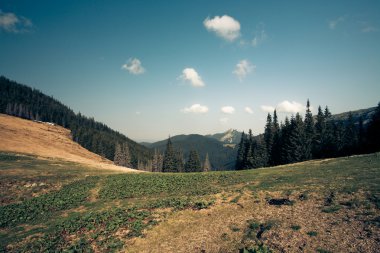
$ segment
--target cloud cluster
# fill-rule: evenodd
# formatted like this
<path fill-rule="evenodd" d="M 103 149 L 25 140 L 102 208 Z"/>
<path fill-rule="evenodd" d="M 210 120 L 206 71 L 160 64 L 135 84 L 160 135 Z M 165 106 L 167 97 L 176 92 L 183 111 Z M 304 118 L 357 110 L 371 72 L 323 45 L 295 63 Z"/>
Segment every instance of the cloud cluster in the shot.
<path fill-rule="evenodd" d="M 15 15 L 14 13 L 5 13 L 0 10 L 0 30 L 3 30 L 7 32 L 14 33 L 19 33 L 30 32 L 33 27 L 33 23 L 28 19 L 24 17 Z"/>
<path fill-rule="evenodd" d="M 275 109 L 278 111 L 276 112 L 286 113 L 290 113 L 294 114 L 298 112 L 302 112 L 305 111 L 306 107 L 300 103 L 299 103 L 295 101 L 290 102 L 287 100 L 283 100 L 285 101 L 280 102 L 276 107 L 264 105 L 261 106 L 261 109 L 265 112 L 272 113 Z"/>
<path fill-rule="evenodd" d="M 201 77 L 194 68 L 186 68 L 182 71 L 182 75 L 178 78 L 184 81 L 188 81 L 193 87 L 202 87 L 205 85 Z"/>
<path fill-rule="evenodd" d="M 210 31 L 215 32 L 218 36 L 223 38 L 228 41 L 233 41 L 239 37 L 240 35 L 240 24 L 238 21 L 231 17 L 227 15 L 222 15 L 224 16 L 215 16 L 214 18 L 210 19 L 209 17 L 205 19 L 203 23 L 207 30 Z"/>
<path fill-rule="evenodd" d="M 126 64 L 122 65 L 122 69 L 129 71 L 129 73 L 136 75 L 143 74 L 145 71 L 144 67 L 142 65 L 140 60 L 136 58 L 130 58 Z"/>
<path fill-rule="evenodd" d="M 182 113 L 186 113 L 203 114 L 208 112 L 208 110 L 209 110 L 207 106 L 205 106 L 198 104 L 193 104 L 193 105 L 189 107 L 186 107 L 180 111 L 184 112 Z"/>
<path fill-rule="evenodd" d="M 272 106 L 264 105 L 261 106 L 262 111 L 270 113 L 274 113 L 272 112 L 276 109 Z"/>
<path fill-rule="evenodd" d="M 238 78 L 241 81 L 250 73 L 255 70 L 256 66 L 252 64 L 247 60 L 241 60 L 236 66 L 234 71 L 233 72 Z"/>
<path fill-rule="evenodd" d="M 231 106 L 224 106 L 221 108 L 221 112 L 223 112 L 225 114 L 233 114 L 235 112 L 235 108 Z"/>

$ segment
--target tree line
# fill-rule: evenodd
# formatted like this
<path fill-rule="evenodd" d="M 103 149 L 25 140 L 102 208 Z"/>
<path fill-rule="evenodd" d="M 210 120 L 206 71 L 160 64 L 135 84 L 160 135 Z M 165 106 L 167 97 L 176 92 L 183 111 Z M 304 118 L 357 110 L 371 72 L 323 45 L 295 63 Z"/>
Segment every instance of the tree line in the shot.
<path fill-rule="evenodd" d="M 38 90 L 15 82 L 1 76 L 0 79 L 0 113 L 4 113 L 10 115 L 20 117 L 26 119 L 54 123 L 71 130 L 72 139 L 85 148 L 110 160 L 114 160 L 117 144 L 127 143 L 130 155 L 130 167 L 134 168 L 138 168 L 139 164 L 147 164 L 153 154 L 149 149 L 133 141 L 122 134 L 113 130 L 106 125 L 96 121 L 92 118 L 84 116 L 80 113 L 76 113 L 68 107 L 52 97 L 46 95 Z"/>
<path fill-rule="evenodd" d="M 238 148 L 235 166 L 236 170 L 250 169 L 269 166 L 273 166 L 315 159 L 336 157 L 380 151 L 380 102 L 378 105 L 372 118 L 367 127 L 364 126 L 362 117 L 356 125 L 352 115 L 350 112 L 346 122 L 338 121 L 333 121 L 331 112 L 326 105 L 324 111 L 319 105 L 317 115 L 314 117 L 311 112 L 309 99 L 308 99 L 304 118 L 298 113 L 290 118 L 286 117 L 284 123 L 279 123 L 276 110 L 272 114 L 268 113 L 264 134 L 254 137 L 251 130 L 246 135 L 243 131 Z"/>
<path fill-rule="evenodd" d="M 178 150 L 174 148 L 170 136 L 167 141 L 166 148 L 164 154 L 160 154 L 156 149 L 153 157 L 152 168 L 152 172 L 204 172 L 211 171 L 212 169 L 208 153 L 206 155 L 205 159 L 202 163 L 196 150 L 190 150 L 189 155 L 187 160 L 184 159 L 184 155 L 181 149 Z"/>

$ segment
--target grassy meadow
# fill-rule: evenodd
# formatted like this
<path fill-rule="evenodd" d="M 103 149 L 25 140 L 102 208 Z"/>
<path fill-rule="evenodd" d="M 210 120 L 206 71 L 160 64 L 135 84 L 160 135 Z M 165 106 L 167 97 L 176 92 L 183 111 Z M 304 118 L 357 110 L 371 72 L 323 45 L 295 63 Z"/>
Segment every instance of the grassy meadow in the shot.
<path fill-rule="evenodd" d="M 111 171 L 95 169 L 78 164 L 57 160 L 42 159 L 37 157 L 12 153 L 0 153 L 0 252 L 185 252 L 376 252 L 380 247 L 380 153 L 334 159 L 317 160 L 295 164 L 255 170 L 200 173 L 157 173 L 121 174 Z"/>

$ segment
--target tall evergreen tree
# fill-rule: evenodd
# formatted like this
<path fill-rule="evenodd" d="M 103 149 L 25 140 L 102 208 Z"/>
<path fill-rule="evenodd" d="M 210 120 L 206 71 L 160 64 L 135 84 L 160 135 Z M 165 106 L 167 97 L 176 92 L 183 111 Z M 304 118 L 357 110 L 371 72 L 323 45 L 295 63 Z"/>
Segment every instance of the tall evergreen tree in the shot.
<path fill-rule="evenodd" d="M 240 170 L 244 169 L 244 164 L 246 145 L 246 135 L 243 130 L 241 137 L 240 144 L 239 142 L 237 153 L 237 157 L 235 167 L 236 170 Z"/>
<path fill-rule="evenodd" d="M 132 167 L 131 161 L 130 150 L 129 152 L 129 147 L 128 143 L 124 143 L 123 146 L 122 152 L 123 156 L 123 164 L 124 164 L 123 166 L 130 168 Z"/>
<path fill-rule="evenodd" d="M 117 165 L 121 166 L 122 158 L 121 149 L 121 145 L 118 143 L 117 142 L 115 146 L 114 159 L 114 163 Z"/>
<path fill-rule="evenodd" d="M 287 158 L 288 162 L 290 163 L 302 161 L 305 155 L 304 154 L 304 143 L 305 139 L 304 134 L 304 129 L 303 122 L 302 118 L 298 112 L 296 116 L 291 118 L 290 129 L 289 142 L 287 146 L 289 150 Z"/>
<path fill-rule="evenodd" d="M 176 157 L 176 153 L 175 153 L 171 140 L 171 138 L 169 137 L 167 142 L 166 149 L 164 154 L 163 165 L 163 172 L 178 172 Z"/>
<path fill-rule="evenodd" d="M 189 154 L 189 156 L 188 160 L 185 165 L 185 172 L 202 172 L 201 162 L 200 161 L 199 156 L 196 150 L 191 150 Z"/>
<path fill-rule="evenodd" d="M 310 103 L 308 98 L 307 102 L 305 118 L 304 122 L 305 130 L 304 156 L 304 160 L 307 160 L 312 159 L 312 145 L 315 133 L 314 122 L 313 116 L 311 111 L 310 108 Z"/>
<path fill-rule="evenodd" d="M 269 165 L 279 165 L 281 162 L 281 133 L 276 110 L 274 110 L 273 119 L 273 142 L 271 152 L 269 156 Z"/>
<path fill-rule="evenodd" d="M 281 164 L 286 164 L 290 162 L 288 159 L 288 158 L 290 155 L 291 150 L 290 143 L 290 138 L 291 128 L 289 119 L 286 115 L 284 124 L 281 129 Z"/>
<path fill-rule="evenodd" d="M 268 155 L 270 165 L 271 164 L 273 163 L 272 161 L 271 154 L 273 142 L 273 131 L 272 118 L 270 114 L 271 113 L 268 113 L 267 118 L 264 134 L 264 138 L 266 147 L 266 152 Z"/>
<path fill-rule="evenodd" d="M 184 170 L 185 163 L 184 159 L 184 155 L 182 149 L 179 149 L 176 153 L 176 164 L 178 172 L 183 172 Z"/>
<path fill-rule="evenodd" d="M 325 131 L 326 127 L 325 119 L 325 115 L 322 111 L 321 107 L 319 105 L 318 110 L 318 112 L 315 125 L 315 135 L 313 143 L 313 156 L 317 158 L 321 158 L 323 156 L 324 138 Z"/>
<path fill-rule="evenodd" d="M 203 171 L 206 172 L 211 171 L 212 169 L 211 164 L 209 160 L 209 156 L 207 152 L 206 155 L 205 160 L 203 166 Z"/>

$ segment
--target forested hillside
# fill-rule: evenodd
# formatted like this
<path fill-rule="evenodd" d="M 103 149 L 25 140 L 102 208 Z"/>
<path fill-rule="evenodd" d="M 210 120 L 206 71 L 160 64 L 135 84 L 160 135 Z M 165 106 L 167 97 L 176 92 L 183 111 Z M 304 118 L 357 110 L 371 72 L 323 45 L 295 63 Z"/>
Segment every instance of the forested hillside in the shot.
<path fill-rule="evenodd" d="M 194 134 L 189 135 L 180 135 L 172 137 L 171 136 L 171 140 L 175 149 L 183 153 L 184 157 L 188 157 L 191 150 L 196 150 L 198 153 L 202 162 L 204 161 L 207 153 L 208 153 L 211 165 L 214 170 L 229 170 L 234 168 L 234 160 L 236 156 L 236 150 L 230 147 L 225 147 L 222 142 L 212 138 L 200 135 Z M 156 149 L 163 154 L 166 148 L 167 140 L 163 140 L 158 142 L 149 144 L 149 148 Z"/>
<path fill-rule="evenodd" d="M 258 138 L 254 138 L 251 131 L 247 135 L 243 133 L 238 147 L 236 163 L 236 170 L 248 169 L 299 162 L 313 159 L 328 158 L 375 152 L 380 150 L 380 139 L 379 135 L 380 123 L 380 102 L 377 108 L 371 108 L 363 110 L 359 110 L 354 113 L 349 112 L 336 115 L 333 116 L 327 106 L 323 110 L 319 105 L 317 115 L 313 116 L 310 109 L 310 104 L 308 100 L 304 120 L 299 113 L 292 115 L 290 119 L 287 116 L 284 123 L 279 123 L 275 109 L 273 116 L 268 113 L 264 134 Z"/>
<path fill-rule="evenodd" d="M 106 125 L 96 121 L 92 118 L 87 117 L 79 113 L 76 113 L 68 107 L 52 97 L 48 96 L 37 90 L 10 80 L 2 76 L 0 78 L 0 113 L 16 116 L 27 119 L 39 121 L 50 122 L 60 125 L 71 130 L 73 140 L 80 144 L 80 145 L 93 152 L 114 161 L 116 144 L 128 144 L 131 160 L 132 167 L 137 168 L 138 164 L 147 163 L 151 158 L 152 154 L 149 149 L 137 143 L 118 132 L 113 130 Z"/>

